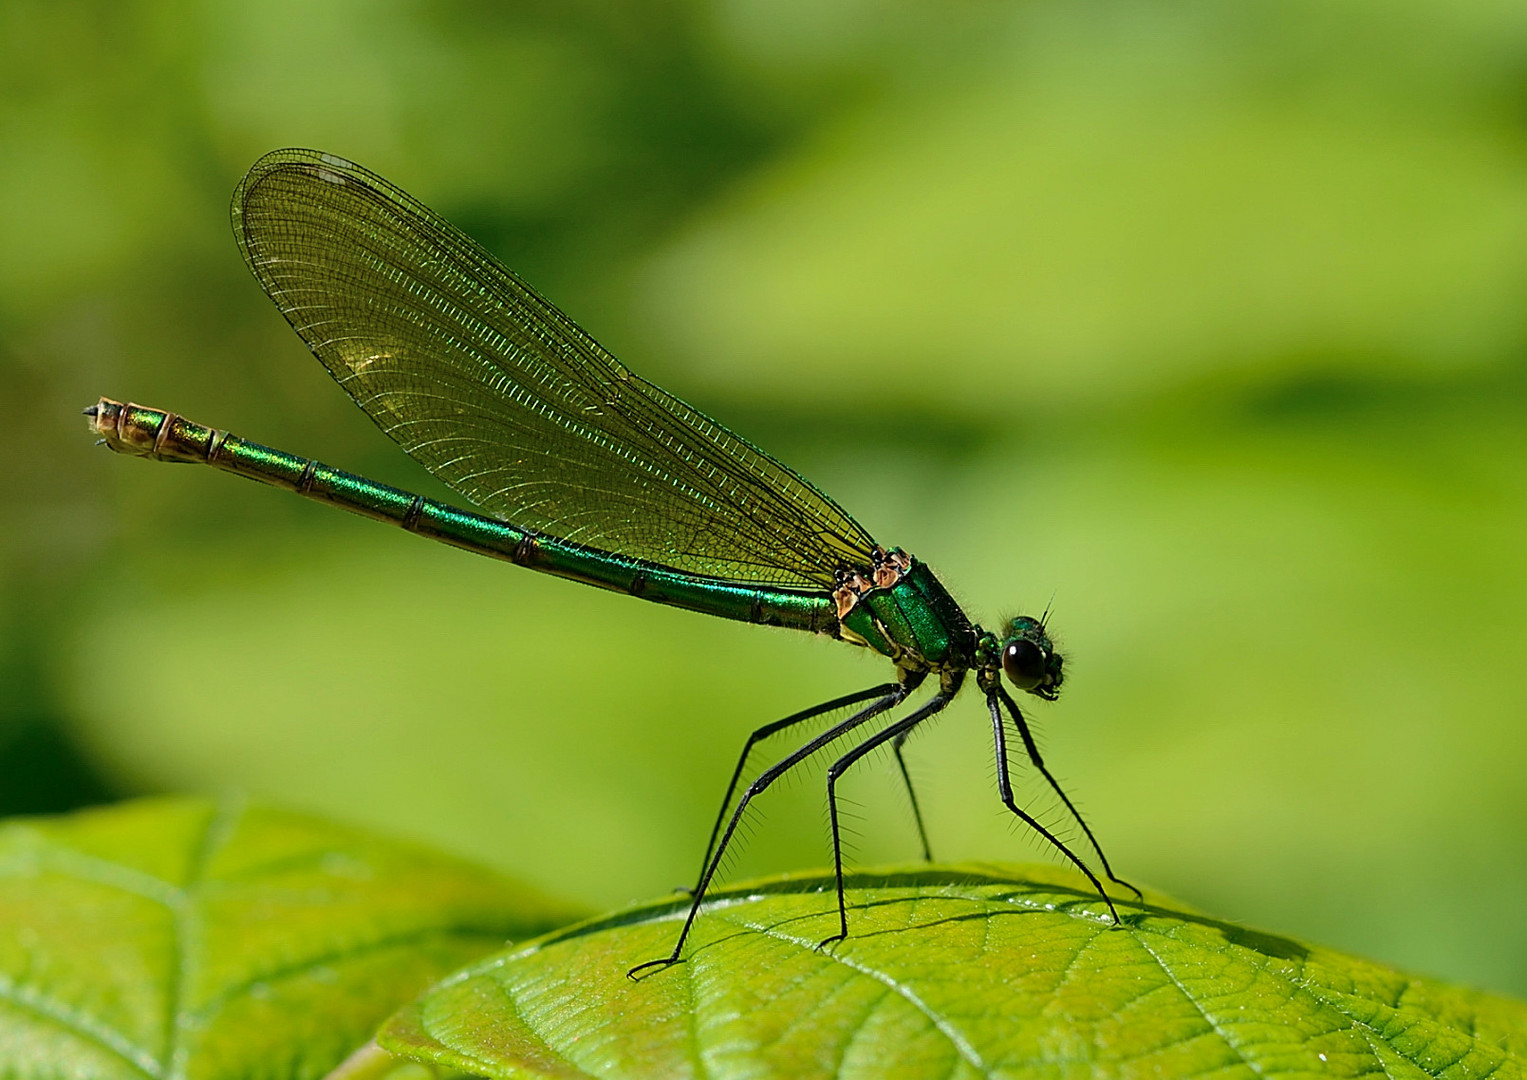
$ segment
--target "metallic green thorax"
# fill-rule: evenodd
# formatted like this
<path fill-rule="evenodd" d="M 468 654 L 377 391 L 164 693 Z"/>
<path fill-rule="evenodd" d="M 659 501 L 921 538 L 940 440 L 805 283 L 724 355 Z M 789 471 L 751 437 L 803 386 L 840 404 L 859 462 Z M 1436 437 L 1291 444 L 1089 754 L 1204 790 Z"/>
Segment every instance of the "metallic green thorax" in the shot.
<path fill-rule="evenodd" d="M 928 567 L 899 552 L 892 553 L 911 564 L 890 587 L 871 587 L 859 593 L 850 610 L 840 615 L 840 637 L 862 643 L 891 658 L 899 667 L 913 671 L 965 671 L 974 664 L 977 633 L 966 616 Z"/>
<path fill-rule="evenodd" d="M 825 593 L 777 589 L 711 579 L 551 537 L 394 488 L 192 422 L 176 414 L 103 398 L 92 410 L 92 427 L 113 451 L 165 460 L 202 463 L 297 493 L 456 546 L 531 569 L 664 604 L 741 621 L 838 635 L 832 600 Z"/>

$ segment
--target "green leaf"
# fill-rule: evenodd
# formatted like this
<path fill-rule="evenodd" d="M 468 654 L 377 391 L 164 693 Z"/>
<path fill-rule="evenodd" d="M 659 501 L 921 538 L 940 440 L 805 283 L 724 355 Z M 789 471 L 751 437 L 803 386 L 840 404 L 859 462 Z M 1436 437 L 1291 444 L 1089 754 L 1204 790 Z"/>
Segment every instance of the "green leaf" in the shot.
<path fill-rule="evenodd" d="M 539 933 L 566 920 L 568 911 L 492 873 L 439 854 L 291 813 L 186 799 L 144 801 L 56 818 L 17 819 L 0 824 L 0 1074 L 10 1080 L 64 1077 L 294 1080 L 321 1076 L 367 1039 L 379 1021 L 442 974 L 513 938 Z"/>
<path fill-rule="evenodd" d="M 850 878 L 850 938 L 823 951 L 816 944 L 837 927 L 828 876 L 775 879 L 727 889 L 706 904 L 685 951 L 685 962 L 632 982 L 625 969 L 669 952 L 685 905 L 674 899 L 560 931 L 478 963 L 393 1017 L 379 1037 L 380 1045 L 405 1058 L 491 1077 L 854 1077 L 1131 1076 L 1150 1077 L 1295 1075 L 1481 1078 L 1521 1077 L 1527 1060 L 1527 1004 L 1404 975 L 1375 964 L 1200 916 L 1160 896 L 1119 907 L 1125 925 L 1113 927 L 1100 900 L 1080 878 L 1049 868 L 969 864 L 859 873 Z"/>

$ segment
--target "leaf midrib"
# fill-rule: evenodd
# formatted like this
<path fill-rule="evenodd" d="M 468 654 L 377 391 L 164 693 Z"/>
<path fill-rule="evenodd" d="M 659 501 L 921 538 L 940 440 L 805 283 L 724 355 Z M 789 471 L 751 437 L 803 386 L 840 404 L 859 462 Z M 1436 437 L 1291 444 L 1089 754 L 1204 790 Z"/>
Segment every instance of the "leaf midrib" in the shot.
<path fill-rule="evenodd" d="M 188 993 L 196 958 L 192 956 L 196 940 L 195 929 L 200 917 L 198 903 L 207 868 L 213 857 L 224 845 L 244 813 L 243 803 L 218 803 L 209 816 L 186 871 L 185 882 L 174 901 L 168 904 L 172 918 L 174 968 L 167 997 L 164 1036 L 164 1067 L 171 1080 L 179 1080 L 184 1074 L 184 1047 L 185 1025 L 182 1020 L 182 1004 Z"/>

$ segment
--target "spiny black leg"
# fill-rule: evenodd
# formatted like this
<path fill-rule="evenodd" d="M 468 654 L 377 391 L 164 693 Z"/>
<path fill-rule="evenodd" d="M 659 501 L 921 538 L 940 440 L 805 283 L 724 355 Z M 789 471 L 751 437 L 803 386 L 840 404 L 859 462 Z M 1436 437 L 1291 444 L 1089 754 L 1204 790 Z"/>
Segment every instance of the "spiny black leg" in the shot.
<path fill-rule="evenodd" d="M 875 698 L 888 696 L 899 684 L 888 683 L 852 694 L 846 695 L 763 726 L 754 731 L 746 741 L 728 785 L 702 860 L 702 873 L 709 863 L 730 804 L 751 753 L 759 742 L 789 728 L 835 710 Z"/>
<path fill-rule="evenodd" d="M 993 724 L 1000 799 L 1006 808 L 1038 833 L 1078 868 L 1093 885 L 1105 902 L 1116 925 L 1120 925 L 1121 921 L 1110 897 L 1092 870 L 1060 840 L 1034 818 L 1017 805 L 1012 792 L 1004 722 L 998 699 L 1000 689 L 988 693 L 987 701 Z"/>
<path fill-rule="evenodd" d="M 906 731 L 896 736 L 892 743 L 892 747 L 909 799 L 917 828 L 925 862 L 932 862 L 933 860 L 919 804 L 903 755 L 903 748 L 910 731 Z"/>
<path fill-rule="evenodd" d="M 714 874 L 751 800 L 766 790 L 779 778 L 827 745 L 883 712 L 900 704 L 911 691 L 907 685 L 897 684 L 887 694 L 811 740 L 758 776 L 748 787 L 740 798 L 710 860 L 704 868 L 693 892 L 691 904 L 674 949 L 669 956 L 640 964 L 628 970 L 628 977 L 634 979 L 637 973 L 649 968 L 668 966 L 678 962 L 683 947 Z"/>
<path fill-rule="evenodd" d="M 833 763 L 827 774 L 827 787 L 840 924 L 840 933 L 824 939 L 818 946 L 822 947 L 847 938 L 846 904 L 843 878 L 839 820 L 835 792 L 835 784 L 845 771 L 869 752 L 889 741 L 897 741 L 905 737 L 914 727 L 942 711 L 953 698 L 954 694 L 941 691 L 914 712 L 858 744 Z"/>
<path fill-rule="evenodd" d="M 1016 702 L 998 685 L 995 690 L 1013 719 L 1017 730 L 1024 743 L 1028 757 L 1062 801 L 1072 816 L 1080 826 L 1100 860 L 1106 876 L 1112 881 L 1128 889 L 1136 895 L 1138 899 L 1143 900 L 1142 892 L 1130 883 L 1121 879 L 1114 874 L 1108 861 L 1093 833 L 1067 795 L 1043 763 L 1036 744 Z"/>

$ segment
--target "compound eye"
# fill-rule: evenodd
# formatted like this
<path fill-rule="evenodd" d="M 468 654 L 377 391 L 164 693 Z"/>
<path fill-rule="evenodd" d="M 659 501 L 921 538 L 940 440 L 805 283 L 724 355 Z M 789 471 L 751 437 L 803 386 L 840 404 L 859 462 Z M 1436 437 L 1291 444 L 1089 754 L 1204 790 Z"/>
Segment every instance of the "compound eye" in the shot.
<path fill-rule="evenodd" d="M 1020 690 L 1029 691 L 1039 686 L 1046 676 L 1046 657 L 1044 651 L 1033 642 L 1025 639 L 1018 639 L 1008 643 L 1003 653 L 1002 662 L 1003 671 L 1009 681 Z"/>

